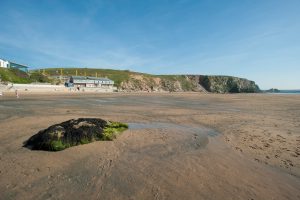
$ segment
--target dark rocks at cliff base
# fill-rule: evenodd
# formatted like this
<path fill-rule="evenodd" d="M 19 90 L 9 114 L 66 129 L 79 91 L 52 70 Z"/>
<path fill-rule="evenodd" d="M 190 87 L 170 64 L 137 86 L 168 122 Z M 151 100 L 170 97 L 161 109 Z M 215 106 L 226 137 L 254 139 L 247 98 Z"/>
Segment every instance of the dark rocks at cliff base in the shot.
<path fill-rule="evenodd" d="M 115 134 L 127 129 L 128 125 L 117 122 L 111 122 L 98 118 L 81 118 L 77 119 L 73 119 L 57 124 L 51 126 L 46 129 L 40 131 L 36 134 L 32 136 L 29 140 L 25 142 L 25 146 L 33 150 L 40 150 L 57 151 L 62 150 L 69 147 L 88 143 L 99 140 L 112 140 L 115 136 Z"/>
<path fill-rule="evenodd" d="M 217 93 L 253 93 L 260 92 L 258 85 L 256 85 L 254 81 L 249 80 L 242 78 L 235 77 L 229 76 L 210 76 L 200 75 L 199 77 L 198 75 L 198 80 L 199 84 L 203 86 L 208 92 Z"/>

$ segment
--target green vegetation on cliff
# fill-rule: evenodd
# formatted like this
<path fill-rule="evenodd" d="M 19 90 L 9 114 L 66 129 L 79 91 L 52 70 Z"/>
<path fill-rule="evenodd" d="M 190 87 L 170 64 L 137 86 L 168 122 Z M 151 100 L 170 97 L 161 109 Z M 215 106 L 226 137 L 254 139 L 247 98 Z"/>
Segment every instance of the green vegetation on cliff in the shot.
<path fill-rule="evenodd" d="M 5 82 L 20 83 L 29 83 L 31 82 L 30 78 L 28 74 L 17 69 L 4 68 L 0 68 L 0 77 L 1 81 Z"/>
<path fill-rule="evenodd" d="M 23 84 L 28 83 L 37 82 L 41 82 L 45 83 L 46 82 L 50 82 L 50 81 L 47 76 L 44 75 L 38 72 L 33 72 L 29 74 L 26 73 L 17 69 L 11 68 L 0 68 L 0 79 L 2 82 L 21 83 Z"/>
<path fill-rule="evenodd" d="M 128 80 L 131 74 L 139 74 L 139 73 L 128 71 L 130 70 L 121 70 L 103 69 L 83 68 L 45 68 L 47 69 L 33 70 L 31 71 L 34 72 L 39 72 L 44 74 L 48 76 L 60 76 L 61 74 L 64 76 L 76 76 L 74 75 L 83 76 L 89 76 L 106 77 L 114 81 L 116 86 L 119 87 L 121 83 L 122 82 Z"/>

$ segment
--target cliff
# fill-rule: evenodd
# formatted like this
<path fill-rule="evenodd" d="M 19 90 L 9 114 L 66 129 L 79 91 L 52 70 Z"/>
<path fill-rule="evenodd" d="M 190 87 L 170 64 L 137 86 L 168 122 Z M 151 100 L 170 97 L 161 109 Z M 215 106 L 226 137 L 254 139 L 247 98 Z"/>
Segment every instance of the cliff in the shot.
<path fill-rule="evenodd" d="M 205 90 L 204 88 L 195 81 L 184 75 L 162 75 L 158 76 L 152 75 L 139 75 L 133 74 L 135 75 L 130 75 L 129 79 L 125 81 L 121 82 L 121 84 L 119 88 L 122 90 L 129 91 L 161 91 L 176 92 L 193 91 L 204 92 Z"/>
<path fill-rule="evenodd" d="M 224 93 L 252 93 L 260 91 L 258 86 L 252 81 L 245 79 L 236 77 L 226 76 L 215 76 L 193 75 L 182 75 L 150 76 L 137 75 L 133 75 L 126 81 L 122 82 L 120 88 L 127 91 L 160 91 L 179 92 L 190 91 L 201 92 Z"/>
<path fill-rule="evenodd" d="M 164 92 L 162 91 L 171 92 L 183 92 L 187 91 L 202 92 L 225 93 L 259 92 L 259 87 L 252 81 L 246 79 L 228 76 L 216 76 L 194 75 L 156 75 L 134 72 L 127 70 L 98 69 L 88 68 L 49 68 L 45 69 L 35 70 L 30 73 L 36 73 L 41 72 L 49 77 L 53 77 L 63 75 L 71 76 L 72 75 L 91 76 L 106 77 L 114 81 L 117 88 L 122 91 L 138 91 L 153 92 L 157 91 Z"/>
<path fill-rule="evenodd" d="M 187 76 L 194 79 L 209 92 L 218 93 L 252 93 L 259 92 L 260 90 L 258 86 L 259 85 L 256 85 L 254 81 L 247 80 L 247 79 L 229 76 L 211 76 L 201 75 L 198 75 L 194 76 Z"/>

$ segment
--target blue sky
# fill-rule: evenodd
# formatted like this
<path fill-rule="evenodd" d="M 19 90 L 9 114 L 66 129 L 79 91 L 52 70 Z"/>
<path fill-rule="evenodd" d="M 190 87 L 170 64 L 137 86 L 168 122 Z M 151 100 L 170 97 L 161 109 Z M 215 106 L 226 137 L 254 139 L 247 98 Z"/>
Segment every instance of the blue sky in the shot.
<path fill-rule="evenodd" d="M 284 89 L 300 89 L 300 0 L 178 0 L 88 0 L 22 0 L 18 1 L 10 0 L 0 0 L 0 57 L 29 65 L 33 68 L 71 66 L 101 68 L 126 69 L 153 74 L 192 74 L 229 75 L 247 78 L 256 81 L 259 86 L 264 89 L 274 87 Z"/>

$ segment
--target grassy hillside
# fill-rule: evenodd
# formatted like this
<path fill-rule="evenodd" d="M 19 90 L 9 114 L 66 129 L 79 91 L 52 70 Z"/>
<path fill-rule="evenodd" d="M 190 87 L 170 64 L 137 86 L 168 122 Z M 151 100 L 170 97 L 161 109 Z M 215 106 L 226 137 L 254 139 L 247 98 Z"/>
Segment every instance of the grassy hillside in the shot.
<path fill-rule="evenodd" d="M 34 72 L 37 72 L 44 73 L 48 76 L 57 76 L 61 75 L 61 73 L 65 76 L 77 75 L 80 76 L 91 76 L 106 77 L 112 80 L 114 80 L 116 86 L 120 86 L 121 82 L 129 80 L 131 74 L 139 74 L 141 73 L 132 72 L 128 70 L 121 70 L 103 69 L 83 68 L 45 68 L 47 69 L 34 70 Z"/>
<path fill-rule="evenodd" d="M 30 79 L 29 75 L 26 73 L 16 69 L 14 69 L 0 68 L 0 77 L 1 81 L 5 82 L 20 83 L 28 83 L 33 82 Z"/>
<path fill-rule="evenodd" d="M 38 72 L 35 72 L 28 74 L 24 72 L 17 69 L 9 68 L 0 68 L 0 78 L 2 82 L 21 83 L 25 84 L 23 83 L 41 82 L 51 82 L 47 77 Z"/>

